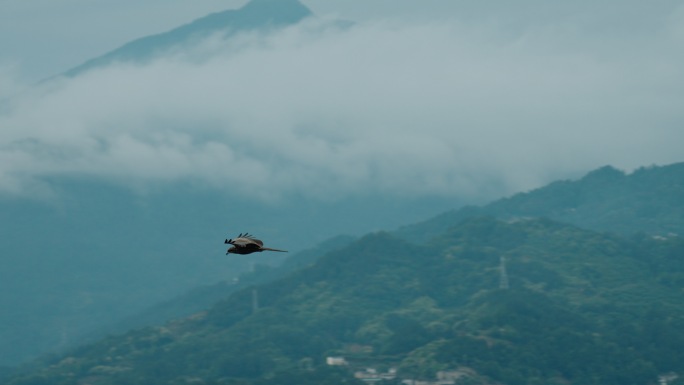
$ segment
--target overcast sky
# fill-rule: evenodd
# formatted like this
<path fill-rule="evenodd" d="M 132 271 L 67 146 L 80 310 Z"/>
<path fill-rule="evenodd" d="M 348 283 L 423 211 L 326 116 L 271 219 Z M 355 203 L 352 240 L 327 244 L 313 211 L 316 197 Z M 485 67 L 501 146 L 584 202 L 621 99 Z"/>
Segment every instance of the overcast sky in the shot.
<path fill-rule="evenodd" d="M 342 18 L 360 22 L 351 30 L 321 29 L 317 19 L 269 36 L 242 36 L 235 40 L 208 39 L 191 52 L 160 58 L 144 66 L 115 65 L 72 79 L 29 87 L 32 83 L 68 69 L 138 37 L 162 32 L 213 12 L 241 6 L 246 1 L 128 0 L 0 0 L 0 98 L 11 98 L 0 111 L 0 193 L 26 194 L 38 188 L 36 181 L 47 175 L 87 175 L 134 184 L 190 179 L 259 199 L 296 193 L 321 198 L 371 193 L 417 196 L 433 194 L 475 196 L 492 188 L 503 194 L 533 188 L 557 178 L 575 176 L 608 163 L 623 169 L 684 161 L 684 1 L 574 1 L 336 0 L 302 1 L 323 19 Z"/>

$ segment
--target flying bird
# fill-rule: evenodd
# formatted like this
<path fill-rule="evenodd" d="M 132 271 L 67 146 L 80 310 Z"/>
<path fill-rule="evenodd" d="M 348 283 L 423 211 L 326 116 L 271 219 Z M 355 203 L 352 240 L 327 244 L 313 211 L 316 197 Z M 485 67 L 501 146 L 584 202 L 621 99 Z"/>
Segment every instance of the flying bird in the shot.
<path fill-rule="evenodd" d="M 237 238 L 233 239 L 226 239 L 224 243 L 233 245 L 227 250 L 226 255 L 230 253 L 237 254 L 248 254 L 256 252 L 269 251 L 284 252 L 288 251 L 276 249 L 263 247 L 263 242 L 252 235 L 247 233 L 240 233 Z"/>

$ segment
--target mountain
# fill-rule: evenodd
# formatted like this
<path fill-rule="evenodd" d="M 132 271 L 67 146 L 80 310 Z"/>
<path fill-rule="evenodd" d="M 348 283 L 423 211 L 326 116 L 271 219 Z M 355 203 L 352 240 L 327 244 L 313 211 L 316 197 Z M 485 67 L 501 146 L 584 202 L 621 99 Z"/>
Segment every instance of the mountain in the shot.
<path fill-rule="evenodd" d="M 49 181 L 61 198 L 56 202 L 39 202 L 6 198 L 0 199 L 0 207 L 5 214 L 0 220 L 0 230 L 7 236 L 0 246 L 0 284 L 2 292 L 13 294 L 0 296 L 0 349 L 1 365 L 15 365 L 47 352 L 69 348 L 107 332 L 152 324 L 196 312 L 237 289 L 231 282 L 258 264 L 258 273 L 268 273 L 251 284 L 281 276 L 287 272 L 267 267 L 282 263 L 280 255 L 225 259 L 221 242 L 231 228 L 236 232 L 249 230 L 276 246 L 299 251 L 340 233 L 358 234 L 380 228 L 391 228 L 427 217 L 441 207 L 459 207 L 457 201 L 396 202 L 391 199 L 345 202 L 327 206 L 304 201 L 292 203 L 289 207 L 268 208 L 257 202 L 247 202 L 182 184 L 162 192 L 152 191 L 141 195 L 107 183 L 62 179 Z M 492 216 L 511 221 L 540 216 L 568 222 L 584 227 L 627 234 L 639 232 L 666 238 L 682 233 L 682 163 L 667 166 L 642 168 L 629 175 L 609 167 L 596 170 L 576 181 L 560 181 L 539 189 L 500 200 L 485 206 L 453 210 L 429 220 L 395 230 L 393 236 L 421 242 L 446 231 L 455 224 L 472 216 Z M 311 254 L 311 260 L 322 254 Z"/>
<path fill-rule="evenodd" d="M 663 166 L 643 167 L 629 174 L 609 166 L 600 168 L 575 181 L 558 181 L 538 189 L 498 200 L 482 207 L 471 206 L 453 210 L 436 217 L 420 223 L 404 227 L 397 232 L 398 236 L 429 238 L 433 232 L 442 231 L 455 222 L 473 216 L 490 216 L 511 220 L 539 217 L 544 217 L 590 229 L 625 234 L 631 234 L 641 232 L 656 236 L 684 235 L 684 207 L 682 199 L 684 195 L 684 162 Z"/>
<path fill-rule="evenodd" d="M 84 63 L 66 72 L 66 76 L 76 76 L 94 68 L 108 65 L 117 62 L 144 62 L 175 49 L 183 49 L 189 47 L 207 37 L 213 35 L 220 35 L 227 37 L 240 33 L 268 30 L 295 24 L 312 15 L 311 11 L 297 0 L 252 0 L 239 9 L 214 13 L 164 33 L 141 38 L 128 43 L 119 48 Z"/>
<path fill-rule="evenodd" d="M 397 368 L 397 379 L 433 379 L 438 372 L 460 378 L 459 383 L 550 384 L 655 384 L 661 374 L 684 375 L 684 298 L 680 295 L 684 285 L 684 241 L 680 237 L 658 238 L 642 235 L 627 237 L 591 231 L 545 219 L 522 220 L 511 223 L 492 218 L 472 218 L 455 224 L 426 243 L 400 239 L 383 232 L 370 234 L 342 248 L 321 256 L 316 263 L 272 282 L 241 290 L 194 316 L 108 338 L 47 361 L 6 382 L 12 385 L 41 383 L 148 384 L 204 383 L 219 384 L 358 383 L 351 373 L 362 368 Z M 343 357 L 350 365 L 339 370 L 326 365 L 326 356 Z"/>
<path fill-rule="evenodd" d="M 454 224 L 471 217 L 484 216 L 498 217 L 511 221 L 534 217 L 547 217 L 597 230 L 611 230 L 628 235 L 641 232 L 653 235 L 670 237 L 684 228 L 681 220 L 684 216 L 679 196 L 684 196 L 684 164 L 674 164 L 669 166 L 641 168 L 630 175 L 611 167 L 603 167 L 593 171 L 577 181 L 560 181 L 530 192 L 517 194 L 512 197 L 499 200 L 482 207 L 469 207 L 451 211 L 425 222 L 401 228 L 392 234 L 413 239 L 428 239 L 436 233 L 444 231 Z M 284 276 L 296 268 L 312 263 L 319 255 L 352 241 L 350 237 L 338 237 L 309 250 L 301 252 L 286 260 L 282 266 L 271 268 L 263 264 L 257 272 L 240 276 L 240 285 L 224 282 L 198 288 L 182 296 L 149 309 L 144 313 L 130 318 L 121 324 L 128 328 L 159 323 L 205 309 L 215 301 L 233 291 L 246 286 L 263 283 Z"/>
<path fill-rule="evenodd" d="M 281 224 L 291 215 L 280 208 L 264 208 L 262 202 L 237 201 L 221 192 L 211 191 L 186 183 L 179 183 L 163 191 L 132 192 L 117 185 L 85 178 L 47 177 L 39 180 L 53 192 L 51 197 L 39 199 L 0 195 L 0 231 L 3 235 L 0 252 L 0 299 L 0 365 L 14 365 L 43 353 L 77 344 L 87 335 L 106 328 L 155 304 L 181 294 L 194 287 L 232 280 L 251 268 L 253 261 L 237 258 L 216 261 L 222 254 L 224 237 L 248 230 L 276 244 L 301 250 L 333 234 L 312 234 L 310 244 L 296 244 L 303 239 L 295 236 L 287 245 L 277 243 L 286 237 L 268 226 L 288 227 Z M 296 23 L 312 13 L 297 0 L 254 0 L 239 9 L 213 14 L 162 34 L 141 38 L 69 71 L 68 76 L 75 76 L 95 67 L 117 61 L 145 61 L 171 50 L 180 50 L 211 34 L 231 35 L 249 31 L 268 31 Z M 262 265 L 276 265 L 283 257 L 264 255 L 257 259 Z M 261 220 L 250 219 L 250 213 L 261 214 Z M 302 230 L 290 220 L 287 225 Z M 262 221 L 274 218 L 271 223 Z"/>
<path fill-rule="evenodd" d="M 196 305 L 208 306 L 214 296 L 233 288 L 232 281 L 255 268 L 260 271 L 280 264 L 286 256 L 293 255 L 339 234 L 359 235 L 380 228 L 393 227 L 425 218 L 428 213 L 436 213 L 459 203 L 450 199 L 405 202 L 385 199 L 352 200 L 324 203 L 302 199 L 276 205 L 245 199 L 182 182 L 164 189 L 138 193 L 117 185 L 94 180 L 55 178 L 47 181 L 56 194 L 53 199 L 45 201 L 0 196 L 0 233 L 4 234 L 0 247 L 0 314 L 0 365 L 16 365 L 44 353 L 74 346 L 95 335 L 113 329 L 160 303 L 167 302 L 195 288 L 218 285 L 201 291 L 215 293 L 204 299 L 195 298 L 196 304 L 186 309 L 172 304 L 167 314 L 178 316 L 194 310 Z M 290 250 L 287 254 L 278 253 L 243 256 L 226 256 L 223 240 L 246 231 L 255 234 L 271 246 Z M 158 314 L 144 319 L 165 318 Z"/>

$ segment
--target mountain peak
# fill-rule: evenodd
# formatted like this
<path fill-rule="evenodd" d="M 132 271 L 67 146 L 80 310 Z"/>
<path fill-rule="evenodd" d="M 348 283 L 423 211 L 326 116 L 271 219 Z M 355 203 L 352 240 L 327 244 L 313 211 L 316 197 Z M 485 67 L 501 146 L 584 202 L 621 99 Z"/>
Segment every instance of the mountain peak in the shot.
<path fill-rule="evenodd" d="M 267 24 L 281 25 L 294 24 L 307 17 L 312 16 L 312 12 L 298 0 L 252 0 L 246 4 L 241 8 L 234 12 L 245 18 L 262 25 Z"/>
<path fill-rule="evenodd" d="M 290 10 L 298 9 L 301 11 L 310 12 L 307 7 L 302 4 L 299 0 L 251 0 L 242 7 L 241 10 L 249 11 L 254 10 L 267 10 L 265 11 L 281 10 L 285 9 Z"/>
<path fill-rule="evenodd" d="M 295 24 L 314 14 L 298 0 L 253 0 L 236 10 L 229 10 L 213 13 L 163 33 L 144 37 L 134 40 L 104 55 L 90 60 L 66 72 L 65 76 L 75 76 L 93 68 L 109 65 L 114 62 L 144 62 L 174 48 L 195 42 L 200 39 L 215 33 L 223 33 L 227 36 L 242 32 L 282 27 Z"/>
<path fill-rule="evenodd" d="M 625 173 L 612 166 L 606 165 L 588 173 L 582 180 L 599 180 L 612 181 L 624 178 L 626 176 Z"/>

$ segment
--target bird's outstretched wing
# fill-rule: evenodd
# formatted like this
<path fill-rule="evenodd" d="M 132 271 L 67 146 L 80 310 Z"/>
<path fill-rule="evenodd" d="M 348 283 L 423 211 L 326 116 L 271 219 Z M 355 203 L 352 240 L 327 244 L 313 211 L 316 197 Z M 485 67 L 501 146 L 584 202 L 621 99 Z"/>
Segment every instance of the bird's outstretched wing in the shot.
<path fill-rule="evenodd" d="M 228 244 L 232 244 L 239 247 L 243 247 L 247 245 L 254 244 L 260 247 L 264 246 L 261 240 L 257 239 L 252 235 L 248 233 L 240 233 L 237 238 L 231 239 L 227 239 L 224 243 Z"/>

